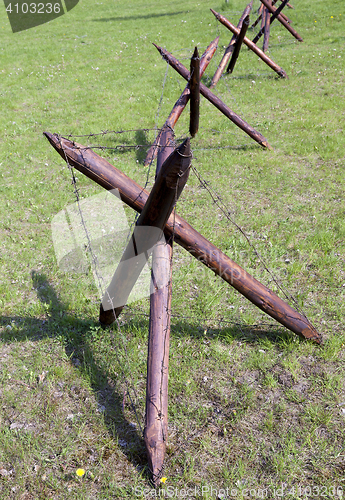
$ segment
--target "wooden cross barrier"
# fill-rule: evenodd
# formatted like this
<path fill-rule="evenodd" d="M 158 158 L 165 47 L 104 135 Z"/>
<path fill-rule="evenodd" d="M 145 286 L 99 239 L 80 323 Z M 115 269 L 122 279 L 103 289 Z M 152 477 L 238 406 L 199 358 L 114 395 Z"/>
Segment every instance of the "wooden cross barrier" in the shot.
<path fill-rule="evenodd" d="M 261 37 L 267 30 L 266 24 L 271 25 L 277 18 L 285 28 L 296 37 L 298 41 L 304 41 L 298 34 L 290 25 L 290 21 L 284 18 L 281 12 L 282 10 L 288 2 L 284 0 L 278 8 L 274 7 L 270 0 L 261 0 L 265 8 L 264 10 L 266 13 L 265 21 L 264 25 L 253 39 L 253 43 L 257 43 Z M 268 40 L 267 45 L 268 47 Z"/>
<path fill-rule="evenodd" d="M 304 40 L 300 36 L 283 17 L 279 13 L 282 8 L 286 5 L 287 1 L 283 0 L 282 4 L 280 5 L 278 9 L 274 6 L 267 0 L 260 0 L 262 3 L 269 11 L 272 15 L 271 21 L 271 25 L 275 18 L 277 18 L 282 25 L 299 41 L 301 42 Z M 276 17 L 272 17 L 275 15 L 276 13 Z M 254 41 L 256 37 L 255 37 L 253 41 L 255 43 Z"/>
<path fill-rule="evenodd" d="M 190 98 L 190 87 L 188 83 L 180 97 L 173 107 L 173 108 L 161 130 L 162 131 L 165 125 L 173 129 L 186 106 Z M 205 51 L 200 60 L 200 78 L 202 77 L 215 52 L 218 46 L 219 36 L 211 42 Z M 150 164 L 154 160 L 157 155 L 157 151 L 159 147 L 160 143 L 160 136 L 161 132 L 159 132 L 154 142 L 148 151 L 146 157 L 144 164 L 146 166 Z"/>
<path fill-rule="evenodd" d="M 262 134 L 254 129 L 227 106 L 203 84 L 200 82 L 200 93 L 205 97 L 226 116 L 253 139 L 262 146 L 267 148 L 272 149 L 267 140 Z M 164 49 L 154 44 L 153 44 L 157 49 L 165 60 L 184 78 L 189 81 L 190 77 L 190 73 L 174 56 Z"/>
<path fill-rule="evenodd" d="M 246 37 L 244 37 L 243 42 L 270 67 L 281 77 L 287 78 L 286 72 L 279 66 L 275 63 L 254 43 Z M 220 22 L 226 27 L 235 35 L 238 37 L 241 31 L 238 29 L 226 18 L 212 9 L 210 9 L 217 19 Z"/>
<path fill-rule="evenodd" d="M 264 6 L 262 3 L 261 5 L 258 12 L 258 17 L 255 21 L 250 28 L 251 29 L 252 29 L 258 24 L 261 19 L 262 21 L 262 11 Z M 280 15 L 290 24 L 291 24 L 291 20 L 282 12 L 280 12 Z M 274 5 L 276 4 L 278 0 L 272 0 L 272 5 Z M 289 3 L 285 4 L 283 5 L 289 6 Z M 282 2 L 285 0 L 281 0 Z"/>
<path fill-rule="evenodd" d="M 233 52 L 236 43 L 237 37 L 233 35 L 228 46 L 226 48 L 223 56 L 213 77 L 211 82 L 210 89 L 214 88 L 218 82 L 228 63 Z M 236 28 L 241 29 L 243 22 L 247 15 L 249 15 L 251 11 L 253 3 L 253 0 L 246 6 Z"/>
<path fill-rule="evenodd" d="M 174 240 L 190 253 L 238 291 L 259 308 L 291 331 L 307 339 L 312 340 L 319 344 L 322 343 L 322 337 L 308 320 L 281 299 L 273 292 L 254 278 L 198 232 L 181 217 L 177 215 L 169 217 L 165 227 L 166 234 L 174 236 Z M 64 160 L 91 179 L 108 190 L 117 189 L 120 193 L 122 201 L 140 213 L 144 207 L 149 195 L 147 191 L 142 188 L 138 184 L 90 149 L 54 134 L 46 132 L 44 134 L 51 144 Z"/>

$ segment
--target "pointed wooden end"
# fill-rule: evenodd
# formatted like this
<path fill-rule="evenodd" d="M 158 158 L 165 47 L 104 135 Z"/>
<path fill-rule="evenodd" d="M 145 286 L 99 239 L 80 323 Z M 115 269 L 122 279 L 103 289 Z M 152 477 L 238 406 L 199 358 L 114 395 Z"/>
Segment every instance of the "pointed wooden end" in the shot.
<path fill-rule="evenodd" d="M 192 58 L 194 59 L 198 59 L 199 57 L 199 55 L 197 45 L 194 50 Z"/>
<path fill-rule="evenodd" d="M 188 138 L 185 139 L 185 140 L 177 149 L 178 152 L 181 156 L 189 158 L 191 157 L 190 140 L 189 136 Z"/>
<path fill-rule="evenodd" d="M 57 134 L 52 134 L 48 132 L 43 132 L 43 135 L 47 138 L 49 142 L 56 150 L 60 150 L 61 148 L 58 138 Z"/>
<path fill-rule="evenodd" d="M 220 14 L 216 12 L 216 11 L 211 8 L 210 9 L 211 11 L 218 20 L 220 16 Z"/>
<path fill-rule="evenodd" d="M 151 472 L 152 476 L 152 482 L 155 487 L 158 487 L 163 473 L 163 468 L 166 449 L 166 445 L 165 442 L 160 440 L 158 441 L 150 439 L 147 435 L 147 429 L 144 433 L 144 438 L 147 455 L 149 468 Z"/>
<path fill-rule="evenodd" d="M 269 150 L 273 151 L 274 149 L 267 141 L 265 142 L 261 142 L 261 145 Z"/>

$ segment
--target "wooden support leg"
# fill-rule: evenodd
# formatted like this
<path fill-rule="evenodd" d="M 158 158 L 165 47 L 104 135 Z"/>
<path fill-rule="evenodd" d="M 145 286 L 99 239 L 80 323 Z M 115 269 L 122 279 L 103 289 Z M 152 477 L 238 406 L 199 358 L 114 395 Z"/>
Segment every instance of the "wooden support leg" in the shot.
<path fill-rule="evenodd" d="M 190 70 L 190 110 L 190 120 L 189 131 L 191 136 L 194 137 L 198 131 L 199 125 L 199 118 L 200 96 L 200 61 L 197 47 L 196 46 L 193 55 L 191 59 Z"/>
<path fill-rule="evenodd" d="M 144 438 L 153 484 L 158 486 L 164 461 L 168 434 L 168 375 L 171 301 L 172 289 L 171 275 L 172 247 L 173 243 L 171 238 L 163 236 L 165 241 L 161 241 L 154 247 L 152 265 L 152 292 L 150 298 L 150 315 L 147 366 L 146 404 Z M 173 140 L 173 131 L 165 126 L 161 140 L 162 148 L 158 151 L 157 160 L 156 175 L 158 175 L 162 165 L 171 152 L 171 144 Z"/>
<path fill-rule="evenodd" d="M 228 67 L 227 70 L 228 73 L 232 73 L 238 58 L 243 42 L 245 36 L 248 28 L 249 26 L 249 15 L 247 15 L 243 22 L 243 24 L 238 37 L 236 43 L 233 54 Z"/>
<path fill-rule="evenodd" d="M 270 29 L 271 19 L 271 15 L 268 9 L 266 7 L 265 9 L 265 14 L 264 33 L 263 52 L 266 52 L 268 49 L 269 43 Z"/>

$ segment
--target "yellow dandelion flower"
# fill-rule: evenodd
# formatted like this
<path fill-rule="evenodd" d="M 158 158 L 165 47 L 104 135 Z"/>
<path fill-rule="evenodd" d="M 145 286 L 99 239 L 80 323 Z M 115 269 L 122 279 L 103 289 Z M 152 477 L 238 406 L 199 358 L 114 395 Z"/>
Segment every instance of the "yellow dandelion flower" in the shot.
<path fill-rule="evenodd" d="M 166 477 L 162 477 L 160 480 L 161 484 L 162 482 L 164 485 L 167 480 L 167 478 Z"/>
<path fill-rule="evenodd" d="M 79 477 L 83 477 L 85 474 L 85 470 L 81 468 L 78 468 L 76 471 L 77 476 Z"/>

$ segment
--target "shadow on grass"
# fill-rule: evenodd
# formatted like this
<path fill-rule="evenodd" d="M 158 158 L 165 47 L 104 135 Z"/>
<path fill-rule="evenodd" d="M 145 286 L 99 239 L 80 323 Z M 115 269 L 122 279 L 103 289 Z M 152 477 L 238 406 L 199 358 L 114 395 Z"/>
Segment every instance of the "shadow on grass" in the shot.
<path fill-rule="evenodd" d="M 9 343 L 29 340 L 36 341 L 48 337 L 59 337 L 64 343 L 66 353 L 72 362 L 77 360 L 81 361 L 79 369 L 82 375 L 87 373 L 98 404 L 104 408 L 104 418 L 109 434 L 120 442 L 124 440 L 127 444 L 122 450 L 129 460 L 136 466 L 143 468 L 145 477 L 149 480 L 150 476 L 147 463 L 144 441 L 140 431 L 125 417 L 125 402 L 126 394 L 111 373 L 96 360 L 92 346 L 92 329 L 96 330 L 99 325 L 97 321 L 79 319 L 68 313 L 68 306 L 61 301 L 45 275 L 32 270 L 32 281 L 39 300 L 46 305 L 48 319 L 41 319 L 17 316 L 0 316 L 0 325 L 4 326 L 15 322 L 16 328 L 14 332 L 7 328 L 2 334 L 2 341 Z M 231 323 L 220 320 L 211 327 L 206 328 L 206 336 L 220 339 L 224 343 L 239 340 L 250 343 L 259 343 L 264 339 L 283 347 L 291 343 L 293 336 L 278 326 L 266 324 L 248 327 L 238 323 Z M 205 328 L 200 326 L 205 323 L 204 319 L 173 317 L 171 335 L 177 337 L 184 337 L 205 338 Z M 128 328 L 147 330 L 148 320 L 147 315 L 133 314 L 128 310 L 126 316 Z"/>
<path fill-rule="evenodd" d="M 143 438 L 140 432 L 126 417 L 124 413 L 126 394 L 122 392 L 113 376 L 104 369 L 96 360 L 91 346 L 92 338 L 89 333 L 100 325 L 98 321 L 86 320 L 74 317 L 68 313 L 68 306 L 60 300 L 44 274 L 32 271 L 32 281 L 39 300 L 45 305 L 46 303 L 48 319 L 41 319 L 17 316 L 0 316 L 0 326 L 15 324 L 16 328 L 13 334 L 10 329 L 6 329 L 2 336 L 2 341 L 7 343 L 24 341 L 28 340 L 35 341 L 48 337 L 59 337 L 64 344 L 66 354 L 81 373 L 87 372 L 91 381 L 91 386 L 100 408 L 104 409 L 104 419 L 110 435 L 121 443 L 122 440 L 127 445 L 122 447 L 122 451 L 133 464 L 144 468 L 144 472 L 149 480 L 149 472 L 147 468 L 146 452 Z"/>
<path fill-rule="evenodd" d="M 97 22 L 121 21 L 137 20 L 142 19 L 148 19 L 162 17 L 168 17 L 175 16 L 183 14 L 186 14 L 190 11 L 176 11 L 178 12 L 168 13 L 159 13 L 145 14 L 133 16 L 124 16 L 114 17 L 95 19 L 92 21 Z"/>

